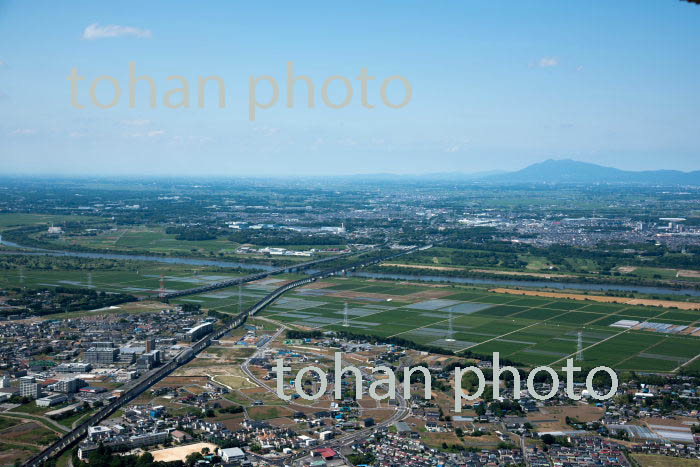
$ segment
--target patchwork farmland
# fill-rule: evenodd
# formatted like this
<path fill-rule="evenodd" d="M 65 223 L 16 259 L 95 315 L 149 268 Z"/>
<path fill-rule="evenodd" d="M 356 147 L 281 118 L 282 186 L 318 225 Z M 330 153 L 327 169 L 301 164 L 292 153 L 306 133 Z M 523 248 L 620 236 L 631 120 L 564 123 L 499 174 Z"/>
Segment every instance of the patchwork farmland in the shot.
<path fill-rule="evenodd" d="M 673 372 L 684 366 L 697 369 L 699 359 L 693 360 L 700 352 L 700 312 L 664 308 L 631 306 L 575 300 L 529 297 L 495 293 L 483 289 L 452 286 L 440 286 L 349 278 L 335 278 L 312 284 L 286 294 L 266 310 L 263 316 L 303 329 L 333 330 L 384 337 L 398 337 L 419 343 L 455 351 L 467 351 L 488 356 L 497 351 L 504 358 L 531 366 L 564 363 L 566 358 L 574 358 L 578 348 L 579 335 L 582 342 L 584 367 L 606 365 L 618 370 Z M 619 326 L 619 322 L 666 324 L 673 331 L 643 330 L 636 326 Z M 347 303 L 347 318 L 344 311 Z"/>
<path fill-rule="evenodd" d="M 182 265 L 151 263 L 139 263 L 133 262 L 127 267 L 108 269 L 97 268 L 88 270 L 64 270 L 60 269 L 34 270 L 21 268 L 4 273 L 0 279 L 0 287 L 25 287 L 32 288 L 61 287 L 94 289 L 100 291 L 129 294 L 139 296 L 158 294 L 162 282 L 165 292 L 182 290 L 209 284 L 249 274 L 248 270 L 243 272 Z"/>
<path fill-rule="evenodd" d="M 173 299 L 171 303 L 185 304 L 187 303 L 200 305 L 204 309 L 233 314 L 238 314 L 239 312 L 251 307 L 269 293 L 289 280 L 298 278 L 293 275 L 281 275 L 274 278 L 268 278 L 244 284 L 240 287 L 236 286 L 224 288 L 200 294 L 189 295 L 185 297 Z"/>

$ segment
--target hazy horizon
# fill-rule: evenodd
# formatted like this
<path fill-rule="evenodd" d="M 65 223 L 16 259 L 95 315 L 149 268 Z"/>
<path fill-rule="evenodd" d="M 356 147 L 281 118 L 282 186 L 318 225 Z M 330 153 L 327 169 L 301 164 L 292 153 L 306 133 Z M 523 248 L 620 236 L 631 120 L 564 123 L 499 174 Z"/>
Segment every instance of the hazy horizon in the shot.
<path fill-rule="evenodd" d="M 235 174 L 216 173 L 170 174 L 166 173 L 150 174 L 128 173 L 114 174 L 102 172 L 88 173 L 70 173 L 8 172 L 0 174 L 0 178 L 75 179 L 93 178 L 104 179 L 176 179 L 195 180 L 199 179 L 222 180 L 251 179 L 259 180 L 272 179 L 321 179 L 325 177 L 336 179 L 350 179 L 367 177 L 366 180 L 388 178 L 408 179 L 412 178 L 435 179 L 443 178 L 450 181 L 452 176 L 456 179 L 463 177 L 465 181 L 480 181 L 499 182 L 498 175 L 506 175 L 534 165 L 552 161 L 570 161 L 575 163 L 582 162 L 569 159 L 549 159 L 545 161 L 539 161 L 525 167 L 511 170 L 490 170 L 469 172 L 463 171 L 440 171 L 417 173 L 374 172 L 335 174 L 314 174 L 298 172 L 283 174 L 267 174 L 263 173 Z M 616 167 L 595 164 L 599 167 L 624 170 L 630 173 L 639 173 L 669 170 L 686 174 L 700 171 L 686 171 L 662 168 L 639 170 L 629 170 Z"/>

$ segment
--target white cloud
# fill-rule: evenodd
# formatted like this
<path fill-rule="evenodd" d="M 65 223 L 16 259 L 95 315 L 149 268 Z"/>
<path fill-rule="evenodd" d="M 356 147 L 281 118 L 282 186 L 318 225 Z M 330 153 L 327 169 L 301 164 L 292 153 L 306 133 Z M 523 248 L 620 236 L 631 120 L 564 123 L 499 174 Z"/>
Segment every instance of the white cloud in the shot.
<path fill-rule="evenodd" d="M 33 135 L 37 133 L 37 129 L 25 128 L 20 128 L 16 129 L 10 133 L 11 135 L 20 136 L 28 136 Z"/>
<path fill-rule="evenodd" d="M 124 133 L 123 136 L 127 138 L 139 138 L 137 139 L 146 138 L 154 138 L 164 136 L 167 132 L 164 130 L 152 130 L 144 132 L 138 132 Z"/>
<path fill-rule="evenodd" d="M 252 128 L 253 132 L 262 134 L 266 136 L 272 136 L 277 134 L 280 132 L 280 128 L 265 126 L 256 126 Z"/>
<path fill-rule="evenodd" d="M 101 26 L 97 23 L 93 23 L 85 28 L 83 35 L 83 39 L 92 40 L 107 38 L 127 37 L 148 38 L 152 38 L 152 32 L 149 30 L 130 26 L 112 25 Z"/>
<path fill-rule="evenodd" d="M 148 125 L 152 122 L 151 121 L 146 119 L 136 119 L 132 120 L 126 120 L 122 121 L 122 124 L 132 126 L 143 126 Z"/>
<path fill-rule="evenodd" d="M 543 57 L 539 59 L 538 64 L 539 67 L 544 68 L 555 67 L 559 65 L 559 61 L 558 58 L 554 57 Z"/>

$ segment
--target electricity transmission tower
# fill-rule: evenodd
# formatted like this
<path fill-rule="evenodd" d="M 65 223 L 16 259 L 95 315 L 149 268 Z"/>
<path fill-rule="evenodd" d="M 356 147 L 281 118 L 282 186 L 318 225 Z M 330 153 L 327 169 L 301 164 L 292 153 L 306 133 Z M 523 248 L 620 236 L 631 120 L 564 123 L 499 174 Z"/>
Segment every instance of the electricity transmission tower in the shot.
<path fill-rule="evenodd" d="M 448 310 L 449 315 L 448 324 L 448 330 L 447 337 L 445 340 L 448 342 L 454 342 L 455 340 L 453 337 L 454 332 L 453 327 L 453 307 Z"/>
<path fill-rule="evenodd" d="M 344 318 L 343 327 L 349 327 L 348 310 L 347 302 L 345 302 L 344 305 Z"/>
<path fill-rule="evenodd" d="M 578 331 L 577 342 L 577 349 L 576 360 L 578 361 L 582 361 L 584 360 L 583 353 L 583 335 L 581 330 Z"/>

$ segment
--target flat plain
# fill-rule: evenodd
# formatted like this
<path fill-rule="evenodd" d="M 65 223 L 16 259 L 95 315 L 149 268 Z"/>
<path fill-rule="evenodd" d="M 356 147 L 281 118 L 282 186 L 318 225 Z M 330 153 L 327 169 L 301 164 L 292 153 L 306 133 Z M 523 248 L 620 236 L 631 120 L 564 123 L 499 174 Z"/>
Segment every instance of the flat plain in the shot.
<path fill-rule="evenodd" d="M 693 360 L 700 352 L 700 337 L 689 334 L 692 328 L 700 326 L 700 312 L 645 306 L 628 306 L 619 304 L 554 298 L 528 297 L 496 293 L 483 289 L 454 286 L 439 286 L 350 278 L 326 279 L 284 295 L 263 313 L 266 317 L 305 329 L 331 330 L 383 337 L 397 337 L 421 344 L 456 351 L 466 351 L 490 357 L 493 352 L 499 352 L 501 357 L 530 366 L 564 364 L 566 359 L 576 357 L 580 339 L 583 350 L 583 360 L 579 364 L 586 367 L 606 365 L 617 370 L 672 372 L 687 364 L 687 368 L 696 368 L 699 359 Z M 688 327 L 678 333 L 660 332 L 610 326 L 621 320 L 645 321 Z"/>

